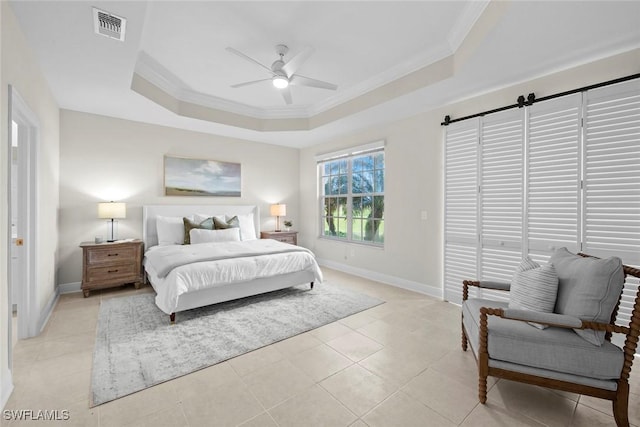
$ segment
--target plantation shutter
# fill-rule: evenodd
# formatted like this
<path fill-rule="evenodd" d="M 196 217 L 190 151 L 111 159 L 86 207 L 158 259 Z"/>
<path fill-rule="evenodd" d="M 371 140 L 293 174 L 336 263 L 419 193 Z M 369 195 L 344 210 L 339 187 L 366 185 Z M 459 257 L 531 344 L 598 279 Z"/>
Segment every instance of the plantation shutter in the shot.
<path fill-rule="evenodd" d="M 588 91 L 586 95 L 584 134 L 584 206 L 585 225 L 583 232 L 583 251 L 590 254 L 603 257 L 615 255 L 621 258 L 625 264 L 640 266 L 640 80 L 636 79 L 627 82 Z M 631 315 L 632 303 L 638 289 L 638 280 L 633 278 L 626 283 L 618 314 L 618 322 L 626 323 Z"/>
<path fill-rule="evenodd" d="M 515 269 L 522 259 L 523 183 L 524 109 L 516 109 L 490 115 L 483 119 L 481 130 L 480 189 L 480 220 L 481 228 L 480 277 L 485 280 L 495 280 L 511 282 Z M 508 300 L 509 294 L 504 292 L 487 290 L 482 290 L 483 297 L 501 300 Z"/>
<path fill-rule="evenodd" d="M 565 247 L 574 254 L 580 250 L 580 156 L 582 94 L 578 93 L 564 97 L 537 103 L 527 109 L 528 118 L 526 180 L 526 248 L 531 258 L 540 263 L 545 263 L 557 248 Z"/>
<path fill-rule="evenodd" d="M 445 195 L 444 275 L 444 281 L 445 299 L 454 303 L 461 304 L 462 281 L 466 279 L 473 280 L 478 278 L 477 263 L 478 241 L 477 210 L 478 186 L 477 174 L 478 164 L 478 130 L 479 120 L 473 119 L 448 126 L 445 130 L 445 177 L 444 181 Z"/>

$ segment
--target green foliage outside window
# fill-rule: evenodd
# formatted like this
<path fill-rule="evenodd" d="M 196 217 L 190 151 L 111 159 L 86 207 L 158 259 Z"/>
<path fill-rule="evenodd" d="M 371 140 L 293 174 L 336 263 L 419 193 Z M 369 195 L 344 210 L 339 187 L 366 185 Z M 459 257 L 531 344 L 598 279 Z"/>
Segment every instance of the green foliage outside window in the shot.
<path fill-rule="evenodd" d="M 377 244 L 384 244 L 384 195 L 385 163 L 383 150 L 377 152 L 324 162 L 321 166 L 321 170 L 323 209 L 322 216 L 323 220 L 322 235 L 346 240 Z M 349 223 L 351 229 L 349 233 Z"/>

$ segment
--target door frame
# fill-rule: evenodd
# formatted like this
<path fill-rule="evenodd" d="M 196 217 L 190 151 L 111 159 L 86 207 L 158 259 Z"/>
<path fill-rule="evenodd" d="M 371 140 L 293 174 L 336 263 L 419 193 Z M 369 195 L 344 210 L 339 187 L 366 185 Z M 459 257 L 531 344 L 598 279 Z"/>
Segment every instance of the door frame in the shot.
<path fill-rule="evenodd" d="M 37 327 L 38 323 L 37 278 L 37 202 L 38 198 L 37 185 L 37 173 L 39 146 L 39 121 L 37 117 L 14 87 L 9 84 L 8 91 L 8 112 L 9 151 L 12 151 L 11 145 L 13 128 L 12 121 L 18 125 L 18 216 L 22 220 L 19 224 L 18 233 L 23 235 L 18 237 L 24 240 L 22 259 L 16 266 L 21 270 L 17 272 L 12 271 L 11 258 L 13 240 L 11 236 L 11 215 L 9 215 L 7 226 L 9 231 L 8 248 L 8 266 L 9 280 L 8 284 L 9 326 L 12 321 L 12 278 L 15 273 L 23 280 L 23 286 L 19 286 L 17 296 L 19 317 L 18 326 L 18 338 L 23 339 L 38 335 Z M 11 190 L 11 168 L 7 168 L 9 191 Z M 12 334 L 12 328 L 9 328 L 9 347 L 11 350 Z M 9 366 L 12 366 L 12 351 L 9 351 Z M 9 214 L 12 207 L 11 197 L 9 197 Z"/>

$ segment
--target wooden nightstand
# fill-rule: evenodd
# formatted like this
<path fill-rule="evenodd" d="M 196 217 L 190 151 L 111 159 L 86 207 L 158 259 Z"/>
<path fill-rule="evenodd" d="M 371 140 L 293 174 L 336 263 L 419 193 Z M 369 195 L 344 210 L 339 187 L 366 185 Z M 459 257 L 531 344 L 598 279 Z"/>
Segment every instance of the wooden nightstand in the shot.
<path fill-rule="evenodd" d="M 132 241 L 115 242 L 96 244 L 92 242 L 84 242 L 79 245 L 83 250 L 83 275 L 81 288 L 85 297 L 89 296 L 91 290 L 115 287 L 133 282 L 137 290 L 144 281 L 142 265 L 143 243 L 140 239 Z"/>
<path fill-rule="evenodd" d="M 272 239 L 292 244 L 297 245 L 297 239 L 298 231 L 261 231 L 260 235 L 261 239 Z"/>

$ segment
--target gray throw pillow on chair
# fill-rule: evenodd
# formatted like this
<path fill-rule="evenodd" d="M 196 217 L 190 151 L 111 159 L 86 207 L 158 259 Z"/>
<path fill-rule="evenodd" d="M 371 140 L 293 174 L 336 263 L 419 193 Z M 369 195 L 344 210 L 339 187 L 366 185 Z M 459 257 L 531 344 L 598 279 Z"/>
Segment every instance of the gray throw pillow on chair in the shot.
<path fill-rule="evenodd" d="M 558 284 L 558 277 L 552 264 L 548 263 L 542 266 L 528 257 L 525 257 L 515 271 L 511 284 L 510 295 L 509 308 L 521 309 L 547 313 L 552 313 L 555 307 Z M 529 322 L 530 325 L 543 329 L 548 326 L 545 325 Z"/>
<path fill-rule="evenodd" d="M 582 320 L 603 323 L 609 323 L 613 312 L 619 300 L 624 284 L 624 274 L 621 259 L 616 257 L 602 259 L 582 257 L 571 253 L 565 248 L 559 248 L 549 261 L 554 265 L 559 278 L 559 284 L 555 310 L 556 313 L 574 316 Z M 575 329 L 576 333 L 592 344 L 600 346 L 604 343 L 605 331 L 600 331 Z"/>

